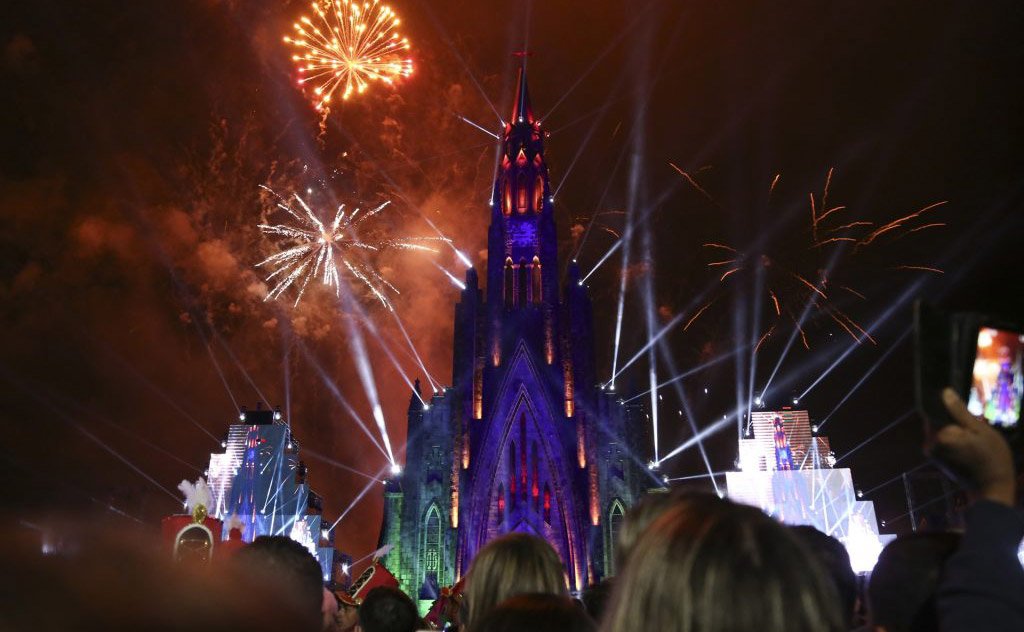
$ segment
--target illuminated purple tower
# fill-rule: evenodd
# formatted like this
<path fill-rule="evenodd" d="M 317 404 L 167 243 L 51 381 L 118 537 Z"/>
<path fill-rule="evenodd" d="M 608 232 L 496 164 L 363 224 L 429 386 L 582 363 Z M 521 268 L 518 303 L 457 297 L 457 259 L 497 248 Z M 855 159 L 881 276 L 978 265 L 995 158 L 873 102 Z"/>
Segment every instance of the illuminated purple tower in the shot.
<path fill-rule="evenodd" d="M 656 483 L 637 456 L 644 449 L 643 410 L 602 391 L 596 386 L 590 300 L 575 263 L 569 265 L 564 288 L 559 292 L 557 238 L 542 126 L 531 107 L 524 68 L 520 70 L 512 114 L 503 131 L 501 154 L 490 203 L 486 288 L 482 290 L 476 269 L 470 269 L 454 317 L 453 384 L 421 407 L 415 394 L 409 409 L 409 436 L 404 473 L 387 484 L 382 542 L 397 545 L 384 561 L 410 593 L 427 601 L 440 585 L 453 583 L 467 570 L 476 552 L 490 539 L 508 532 L 529 532 L 547 539 L 560 554 L 573 590 L 614 572 L 612 545 L 623 514 L 645 489 Z"/>

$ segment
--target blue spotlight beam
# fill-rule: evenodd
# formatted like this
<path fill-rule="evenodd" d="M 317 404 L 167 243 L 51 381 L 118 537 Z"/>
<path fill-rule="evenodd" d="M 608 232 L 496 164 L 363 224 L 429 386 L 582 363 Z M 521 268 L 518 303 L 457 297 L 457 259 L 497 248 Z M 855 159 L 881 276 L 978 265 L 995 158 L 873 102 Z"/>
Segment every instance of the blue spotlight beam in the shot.
<path fill-rule="evenodd" d="M 700 474 L 668 478 L 668 482 L 677 482 L 694 480 L 711 479 L 713 482 L 717 476 L 723 476 L 727 474 L 727 471 L 719 471 L 717 472 L 711 472 Z M 717 491 L 717 484 L 716 487 L 716 492 Z"/>
<path fill-rule="evenodd" d="M 651 336 L 645 345 L 638 351 L 615 372 L 614 372 L 609 381 L 605 383 L 605 386 L 612 383 L 617 377 L 639 359 L 658 342 L 688 314 L 684 312 L 681 312 L 674 317 L 655 334 Z M 651 390 L 656 390 L 653 386 Z"/>
<path fill-rule="evenodd" d="M 445 243 L 447 243 L 454 253 L 467 268 L 472 268 L 474 263 L 460 250 L 454 245 L 453 241 L 444 234 L 425 213 L 421 212 L 421 216 L 427 223 L 443 241 Z"/>
<path fill-rule="evenodd" d="M 681 381 L 710 367 L 725 361 L 741 352 L 748 345 L 741 345 L 731 351 L 720 355 L 699 365 L 674 376 L 658 384 L 655 390 L 659 390 L 664 387 Z M 647 395 L 651 390 L 647 390 L 624 400 L 624 403 L 629 403 Z"/>
<path fill-rule="evenodd" d="M 240 407 L 232 392 L 221 367 L 214 354 L 210 345 L 204 341 L 204 346 L 206 349 L 213 365 L 228 395 L 232 402 L 233 410 L 238 411 Z"/>
<path fill-rule="evenodd" d="M 876 319 L 865 329 L 869 333 L 875 331 L 895 313 L 905 303 L 915 296 L 923 284 L 923 280 L 918 280 L 909 286 L 899 298 L 895 301 Z M 860 347 L 860 342 L 858 341 L 850 344 L 844 352 L 800 395 L 798 399 L 802 399 L 850 355 L 856 349 Z"/>
<path fill-rule="evenodd" d="M 941 495 L 916 506 L 907 512 L 893 518 L 881 521 L 883 525 L 889 525 L 913 514 L 917 514 L 922 509 L 936 503 L 947 499 L 957 493 L 962 491 L 959 486 L 955 486 L 953 489 Z"/>
<path fill-rule="evenodd" d="M 914 414 L 914 410 L 912 409 L 907 411 L 879 430 L 874 433 L 855 447 L 848 451 L 841 457 L 836 460 L 836 466 L 847 458 L 861 449 L 883 434 L 909 418 Z"/>
<path fill-rule="evenodd" d="M 760 394 L 761 399 L 763 400 L 771 384 L 795 342 L 796 337 L 802 333 L 804 325 L 812 309 L 816 304 L 818 296 L 812 293 L 802 311 L 794 329 L 791 333 L 783 350 L 776 362 L 774 367 Z M 833 254 L 828 263 L 825 269 L 826 275 L 830 275 L 840 258 L 841 249 L 837 249 Z"/>
<path fill-rule="evenodd" d="M 179 506 L 182 502 L 180 495 L 172 492 L 130 460 L 87 429 L 75 419 L 53 404 L 46 398 L 39 395 L 28 386 L 23 380 L 19 378 L 4 366 L 0 365 L 0 371 L 6 379 L 28 395 L 40 405 L 47 409 L 54 415 L 70 425 L 81 434 L 167 495 Z"/>
<path fill-rule="evenodd" d="M 172 408 L 185 418 L 215 442 L 220 440 L 214 434 L 196 420 L 196 418 L 181 407 L 176 400 L 158 387 L 136 369 L 126 360 L 111 349 L 104 343 L 99 347 L 130 373 L 133 378 L 140 382 L 153 392 Z M 237 412 L 237 407 L 233 410 Z"/>
<path fill-rule="evenodd" d="M 688 449 L 700 443 L 705 439 L 716 434 L 732 424 L 734 420 L 727 414 L 723 419 L 717 421 L 702 429 L 695 435 L 686 440 L 686 441 L 663 457 L 657 462 L 659 465 Z"/>
<path fill-rule="evenodd" d="M 388 455 L 383 446 L 361 419 L 359 415 L 322 368 L 305 345 L 300 341 L 296 341 L 305 358 L 317 372 L 324 384 L 334 396 L 336 400 L 348 414 L 376 448 L 380 451 L 381 455 L 387 459 Z"/>
<path fill-rule="evenodd" d="M 390 465 L 396 464 L 382 408 L 379 397 L 371 363 L 362 332 L 353 318 L 343 318 L 349 337 L 348 342 L 361 384 L 368 402 L 371 408 L 371 413 L 379 431 Z M 358 315 L 363 315 L 363 311 L 347 284 L 339 284 L 339 297 L 346 312 Z"/>
<path fill-rule="evenodd" d="M 433 378 L 414 345 L 403 323 L 396 310 L 395 311 L 392 306 L 389 310 L 400 330 L 405 340 L 414 359 L 419 366 L 431 387 L 436 392 L 438 389 L 438 384 Z"/>
<path fill-rule="evenodd" d="M 213 331 L 213 336 L 224 350 L 246 380 L 253 389 L 257 395 L 266 405 L 270 406 L 271 402 L 266 397 L 256 384 L 247 370 L 220 335 Z"/>
<path fill-rule="evenodd" d="M 464 122 L 484 133 L 496 140 L 500 140 L 499 135 L 485 128 L 462 115 L 456 113 L 455 116 Z"/>
<path fill-rule="evenodd" d="M 698 430 L 694 420 L 694 416 L 688 399 L 682 386 L 678 381 L 673 382 L 675 391 L 685 412 L 686 420 L 693 435 L 698 435 Z M 661 353 L 662 358 L 671 372 L 675 373 L 677 370 L 675 362 L 670 350 L 666 342 L 663 340 L 659 342 L 658 348 Z M 713 472 L 703 442 L 699 442 L 698 447 L 700 454 L 709 474 Z M 720 493 L 717 482 L 714 477 L 711 477 L 712 483 L 715 489 L 716 493 Z"/>
<path fill-rule="evenodd" d="M 610 107 L 617 100 L 613 99 L 608 99 L 597 112 L 597 116 L 592 122 L 569 165 L 562 175 L 558 185 L 553 192 L 552 197 L 557 199 L 561 190 L 568 179 L 579 159 L 596 131 L 601 120 Z M 617 92 L 622 82 L 621 74 L 619 80 L 616 84 L 615 92 Z"/>
<path fill-rule="evenodd" d="M 375 482 L 380 482 L 380 479 L 329 457 L 318 452 L 312 450 L 307 446 L 302 446 L 303 453 L 307 454 L 321 461 L 341 470 L 352 473 Z"/>
<path fill-rule="evenodd" d="M 847 393 L 839 402 L 818 425 L 819 431 L 823 428 L 837 411 L 892 354 L 911 333 L 911 328 L 908 327 L 899 337 L 871 367 L 867 370 Z"/>
<path fill-rule="evenodd" d="M 379 470 L 374 480 L 369 481 L 359 493 L 341 513 L 332 525 L 327 529 L 328 533 L 334 530 L 337 526 L 374 486 L 379 485 L 379 480 L 384 474 L 390 466 L 386 466 Z"/>
<path fill-rule="evenodd" d="M 600 63 L 632 30 L 640 21 L 651 7 L 657 3 L 650 3 L 640 11 L 634 15 L 633 20 L 623 28 L 618 29 L 618 34 L 602 51 L 597 57 L 595 57 L 591 64 L 563 94 L 545 114 L 542 118 L 546 120 L 550 119 L 552 115 L 565 100 L 582 82 L 591 73 L 595 70 Z"/>
<path fill-rule="evenodd" d="M 747 425 L 743 428 L 743 420 L 739 420 L 741 436 L 748 429 L 751 422 L 751 407 L 754 397 L 753 393 L 757 366 L 756 358 L 759 349 L 757 343 L 753 343 L 749 360 L 749 368 L 744 419 Z M 751 320 L 750 337 L 751 342 L 758 339 L 761 323 L 761 303 L 755 300 L 751 302 L 753 312 Z M 753 297 L 761 296 L 763 288 L 763 267 L 758 267 L 755 276 Z"/>
<path fill-rule="evenodd" d="M 431 22 L 438 32 L 440 36 L 472 82 L 480 95 L 490 108 L 494 114 L 498 122 L 504 127 L 504 122 L 501 116 L 498 112 L 494 104 L 489 98 L 474 74 L 471 70 L 437 17 L 430 9 L 430 3 L 423 3 L 422 5 L 426 12 Z"/>
<path fill-rule="evenodd" d="M 929 465 L 929 462 L 926 461 L 887 480 L 863 492 L 863 496 L 869 496 L 873 493 L 895 482 L 902 480 L 903 476 L 916 472 Z"/>

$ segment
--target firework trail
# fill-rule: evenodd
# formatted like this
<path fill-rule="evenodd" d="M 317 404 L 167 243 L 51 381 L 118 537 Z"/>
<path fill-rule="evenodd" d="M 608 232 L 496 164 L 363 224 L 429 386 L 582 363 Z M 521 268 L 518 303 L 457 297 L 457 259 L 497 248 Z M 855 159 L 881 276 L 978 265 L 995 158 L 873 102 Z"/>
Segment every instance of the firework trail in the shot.
<path fill-rule="evenodd" d="M 293 285 L 299 288 L 293 305 L 297 306 L 311 280 L 319 278 L 323 285 L 335 288 L 335 295 L 339 295 L 343 269 L 367 288 L 386 307 L 392 307 L 385 293 L 399 291 L 362 257 L 354 257 L 356 253 L 378 252 L 387 247 L 437 253 L 427 242 L 448 241 L 444 238 L 394 238 L 364 241 L 357 234 L 357 227 L 384 210 L 391 202 L 386 202 L 364 213 L 358 208 L 348 213 L 343 203 L 338 207 L 330 222 L 322 221 L 306 200 L 296 193 L 289 200 L 268 187 L 260 186 L 275 198 L 277 208 L 287 213 L 292 221 L 286 224 L 259 224 L 260 231 L 269 236 L 285 238 L 291 245 L 255 265 L 272 270 L 264 280 L 275 283 L 264 300 L 275 300 Z"/>
<path fill-rule="evenodd" d="M 864 301 L 865 295 L 850 285 L 834 283 L 837 271 L 861 265 L 862 251 L 875 247 L 887 235 L 896 240 L 926 229 L 943 227 L 946 223 L 932 222 L 918 225 L 919 220 L 947 202 L 939 201 L 897 219 L 880 224 L 857 217 L 848 217 L 852 213 L 846 206 L 831 204 L 829 198 L 835 169 L 829 169 L 821 195 L 809 194 L 810 224 L 807 231 L 793 231 L 785 243 L 774 248 L 759 245 L 746 249 L 718 242 L 704 243 L 703 247 L 712 255 L 707 267 L 715 272 L 721 284 L 737 273 L 760 269 L 765 273 L 765 296 L 775 317 L 762 333 L 756 345 L 757 351 L 774 332 L 781 321 L 789 321 L 798 331 L 805 349 L 810 347 L 803 326 L 806 305 L 833 323 L 858 343 L 865 341 L 876 343 L 871 335 L 837 305 L 833 295 L 838 290 Z M 904 270 L 942 274 L 942 269 L 927 265 L 887 262 L 884 267 L 890 270 Z M 720 204 L 689 174 L 670 162 L 671 167 L 700 194 L 718 209 Z M 774 196 L 781 176 L 775 175 L 769 187 L 768 202 Z M 687 323 L 687 328 L 711 305 L 712 300 Z M 802 246 L 796 241 L 796 232 L 805 235 L 807 240 Z"/>
<path fill-rule="evenodd" d="M 409 42 L 396 31 L 400 21 L 393 9 L 374 0 L 359 2 L 347 0 L 315 0 L 311 5 L 313 17 L 302 16 L 294 25 L 296 37 L 284 36 L 284 41 L 298 49 L 293 58 L 300 76 L 298 82 L 300 86 L 313 85 L 312 94 L 316 110 L 325 112 L 334 95 L 339 92 L 342 100 L 364 93 L 373 81 L 391 85 L 400 78 L 410 76 L 413 71 L 412 60 L 406 57 L 410 47 Z"/>

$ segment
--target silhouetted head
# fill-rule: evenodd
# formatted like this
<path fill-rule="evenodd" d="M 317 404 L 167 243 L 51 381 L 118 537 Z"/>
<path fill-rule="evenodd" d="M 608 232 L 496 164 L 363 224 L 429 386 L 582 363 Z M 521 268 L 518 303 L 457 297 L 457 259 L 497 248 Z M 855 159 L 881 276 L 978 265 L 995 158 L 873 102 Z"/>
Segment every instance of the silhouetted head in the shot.
<path fill-rule="evenodd" d="M 567 596 L 561 595 L 535 593 L 515 596 L 500 603 L 482 618 L 469 632 L 593 632 L 597 629 L 594 623 L 577 602 Z"/>
<path fill-rule="evenodd" d="M 857 577 L 852 567 L 849 555 L 844 545 L 836 538 L 828 535 L 811 526 L 802 525 L 790 527 L 791 531 L 818 561 L 833 581 L 839 599 L 840 611 L 848 626 L 852 628 L 855 614 L 858 594 Z"/>
<path fill-rule="evenodd" d="M 158 632 L 175 630 L 271 632 L 285 630 L 316 632 L 322 628 L 317 603 L 299 600 L 289 589 L 288 581 L 267 581 L 233 563 L 220 563 L 215 549 L 210 565 L 197 566 L 173 561 L 171 553 L 148 533 L 136 533 L 121 525 L 111 528 L 86 522 L 65 522 L 61 528 L 69 535 L 59 545 L 41 548 L 38 533 L 23 529 L 13 532 L 0 525 L 0 608 L 0 628 L 7 630 L 144 630 Z"/>
<path fill-rule="evenodd" d="M 888 632 L 922 632 L 938 629 L 938 616 L 936 606 L 936 594 L 945 563 L 959 546 L 961 536 L 955 533 L 932 532 L 928 533 L 916 533 L 899 537 L 884 548 L 872 573 L 868 587 L 869 615 L 872 625 Z"/>
<path fill-rule="evenodd" d="M 607 578 L 599 583 L 588 587 L 584 590 L 580 598 L 584 608 L 588 615 L 595 621 L 600 622 L 603 618 L 612 590 L 614 582 L 614 578 Z"/>
<path fill-rule="evenodd" d="M 512 533 L 493 540 L 481 549 L 472 563 L 466 579 L 464 624 L 471 629 L 476 622 L 497 604 L 513 596 L 529 593 L 541 593 L 567 595 L 563 565 L 557 553 L 546 541 L 533 535 Z"/>
<path fill-rule="evenodd" d="M 257 579 L 286 586 L 300 603 L 321 618 L 324 599 L 324 589 L 320 565 L 310 552 L 302 545 L 286 536 L 259 536 L 249 545 L 239 550 L 234 559 L 237 565 Z"/>
<path fill-rule="evenodd" d="M 628 511 L 624 517 L 616 538 L 615 557 L 616 572 L 621 572 L 639 536 L 650 524 L 679 499 L 679 494 L 655 492 L 646 495 Z"/>
<path fill-rule="evenodd" d="M 369 591 L 359 608 L 358 618 L 360 627 L 363 632 L 413 632 L 419 628 L 420 619 L 416 605 L 405 593 L 398 589 L 384 586 L 380 586 Z"/>
<path fill-rule="evenodd" d="M 840 616 L 834 588 L 814 558 L 788 529 L 755 508 L 736 504 L 708 494 L 691 494 L 669 508 L 642 533 L 622 573 L 617 578 L 612 600 L 601 627 L 604 632 L 624 632 L 642 629 L 663 632 L 757 630 L 761 632 L 838 632 L 846 629 Z"/>

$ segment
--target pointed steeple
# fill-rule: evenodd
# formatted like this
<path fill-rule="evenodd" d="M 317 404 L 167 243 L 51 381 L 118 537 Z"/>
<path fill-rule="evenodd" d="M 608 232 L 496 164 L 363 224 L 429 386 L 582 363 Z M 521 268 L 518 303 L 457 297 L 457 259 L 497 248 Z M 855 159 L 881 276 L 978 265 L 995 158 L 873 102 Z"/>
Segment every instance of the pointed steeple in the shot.
<path fill-rule="evenodd" d="M 423 406 L 421 396 L 420 381 L 417 377 L 415 381 L 413 391 L 411 395 L 408 411 L 410 413 L 418 412 L 423 410 Z"/>
<path fill-rule="evenodd" d="M 518 74 L 516 93 L 512 114 L 509 122 L 514 125 L 517 123 L 527 123 L 532 124 L 534 121 L 534 116 L 530 102 L 526 74 L 525 53 L 520 54 L 522 61 Z"/>

